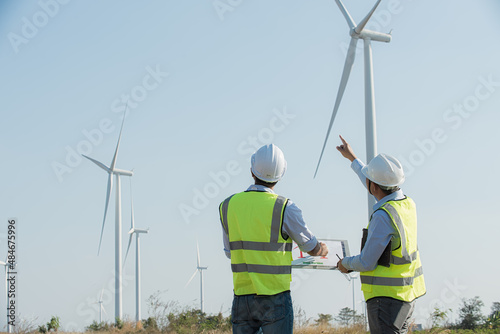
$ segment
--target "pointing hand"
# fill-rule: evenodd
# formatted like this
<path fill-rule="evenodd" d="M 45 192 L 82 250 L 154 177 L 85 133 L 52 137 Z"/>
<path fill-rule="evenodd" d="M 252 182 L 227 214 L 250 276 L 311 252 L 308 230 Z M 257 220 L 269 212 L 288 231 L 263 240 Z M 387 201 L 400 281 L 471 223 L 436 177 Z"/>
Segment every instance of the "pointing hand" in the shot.
<path fill-rule="evenodd" d="M 353 161 L 357 158 L 349 143 L 340 135 L 339 136 L 342 142 L 342 145 L 336 147 L 337 149 L 342 155 L 343 156 L 352 162 Z"/>

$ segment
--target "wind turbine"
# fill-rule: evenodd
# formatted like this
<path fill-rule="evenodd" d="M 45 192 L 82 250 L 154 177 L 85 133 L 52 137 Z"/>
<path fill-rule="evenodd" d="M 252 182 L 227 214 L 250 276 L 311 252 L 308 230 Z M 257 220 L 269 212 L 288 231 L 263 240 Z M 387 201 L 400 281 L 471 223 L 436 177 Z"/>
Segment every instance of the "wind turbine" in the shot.
<path fill-rule="evenodd" d="M 132 185 L 130 180 L 131 198 L 131 228 L 129 232 L 129 240 L 124 262 L 126 261 L 131 244 L 134 233 L 136 236 L 136 321 L 138 324 L 141 320 L 141 310 L 140 303 L 141 299 L 140 278 L 140 234 L 142 233 L 146 234 L 149 233 L 149 229 L 141 229 L 135 228 L 134 221 L 133 196 L 132 198 Z"/>
<path fill-rule="evenodd" d="M 104 308 L 103 303 L 102 297 L 103 297 L 104 288 L 103 288 L 100 295 L 99 300 L 94 304 L 99 304 L 99 324 L 103 323 L 102 322 L 102 312 L 104 311 L 105 314 L 107 315 L 107 314 Z"/>
<path fill-rule="evenodd" d="M 194 278 L 199 271 L 200 275 L 200 309 L 202 313 L 204 312 L 204 308 L 203 289 L 203 270 L 207 270 L 209 268 L 207 267 L 202 267 L 200 264 L 200 255 L 198 241 L 197 244 L 197 267 L 195 271 L 185 286 L 186 288 Z"/>
<path fill-rule="evenodd" d="M 365 85 L 365 121 L 366 143 L 366 162 L 368 163 L 374 158 L 377 153 L 376 127 L 373 70 L 371 41 L 385 42 L 389 43 L 393 37 L 390 34 L 382 33 L 365 29 L 365 27 L 382 0 L 378 0 L 372 9 L 362 21 L 357 26 L 356 24 L 343 4 L 340 0 L 335 0 L 349 26 L 351 39 L 347 54 L 335 104 L 322 150 L 314 176 L 316 176 L 328 139 L 348 81 L 355 58 L 357 44 L 359 39 L 364 40 L 364 59 L 365 71 L 364 75 Z M 371 213 L 375 201 L 372 195 L 368 195 L 368 212 Z"/>
<path fill-rule="evenodd" d="M 133 176 L 133 172 L 116 168 L 116 162 L 127 109 L 123 115 L 123 119 L 115 152 L 110 166 L 109 167 L 104 164 L 85 155 L 83 156 L 93 162 L 108 173 L 108 180 L 104 215 L 100 238 L 98 252 L 99 255 L 109 202 L 111 192 L 113 185 L 113 176 L 116 177 L 115 228 L 115 318 L 122 319 L 122 259 L 121 228 L 121 199 L 120 176 Z"/>

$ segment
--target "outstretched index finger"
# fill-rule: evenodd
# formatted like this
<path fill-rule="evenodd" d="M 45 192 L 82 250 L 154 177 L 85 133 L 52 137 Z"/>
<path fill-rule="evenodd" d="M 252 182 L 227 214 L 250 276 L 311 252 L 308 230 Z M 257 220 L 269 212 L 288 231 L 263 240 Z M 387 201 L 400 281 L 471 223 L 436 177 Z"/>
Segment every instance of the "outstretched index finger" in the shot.
<path fill-rule="evenodd" d="M 347 143 L 344 138 L 340 135 L 339 136 L 341 140 L 344 145 L 347 145 Z"/>

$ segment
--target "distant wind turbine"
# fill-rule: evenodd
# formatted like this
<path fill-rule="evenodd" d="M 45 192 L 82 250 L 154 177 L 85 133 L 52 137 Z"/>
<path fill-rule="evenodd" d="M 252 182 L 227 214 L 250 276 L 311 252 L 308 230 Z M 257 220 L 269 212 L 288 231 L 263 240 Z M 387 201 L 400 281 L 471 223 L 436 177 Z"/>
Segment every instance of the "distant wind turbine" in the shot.
<path fill-rule="evenodd" d="M 366 143 L 366 162 L 368 163 L 374 158 L 377 153 L 376 127 L 374 89 L 372 53 L 371 41 L 385 42 L 388 43 L 392 40 L 392 35 L 364 29 L 365 27 L 382 0 L 378 0 L 372 9 L 362 21 L 357 26 L 341 0 L 335 0 L 349 26 L 350 30 L 351 41 L 349 46 L 338 92 L 333 111 L 326 136 L 314 176 L 316 177 L 327 142 L 348 81 L 355 58 L 356 46 L 359 39 L 364 40 L 364 56 L 365 72 L 364 76 L 365 82 L 365 121 Z M 368 195 L 368 211 L 371 212 L 374 204 L 374 198 Z"/>
<path fill-rule="evenodd" d="M 122 249 L 121 238 L 121 199 L 120 176 L 133 176 L 133 172 L 116 168 L 117 156 L 121 139 L 123 127 L 127 110 L 125 110 L 117 144 L 111 164 L 109 167 L 100 162 L 85 155 L 83 156 L 93 162 L 108 173 L 108 180 L 104 214 L 98 250 L 98 254 L 99 256 L 101 246 L 105 222 L 111 193 L 113 185 L 113 174 L 116 178 L 115 227 L 115 318 L 122 319 L 122 256 L 121 247 Z"/>
<path fill-rule="evenodd" d="M 103 323 L 102 322 L 102 312 L 103 312 L 107 315 L 106 311 L 105 310 L 103 305 L 103 301 L 102 297 L 103 297 L 104 288 L 103 288 L 100 295 L 99 300 L 94 304 L 99 304 L 99 324 Z"/>
<path fill-rule="evenodd" d="M 209 268 L 207 267 L 202 267 L 200 264 L 200 255 L 198 241 L 197 244 L 197 267 L 194 273 L 189 280 L 185 286 L 186 288 L 194 278 L 199 271 L 200 275 L 200 309 L 202 313 L 204 312 L 204 308 L 203 281 L 203 270 L 207 270 Z"/>
<path fill-rule="evenodd" d="M 141 290 L 140 283 L 141 279 L 140 270 L 140 235 L 141 233 L 145 234 L 149 233 L 149 229 L 141 229 L 135 228 L 134 221 L 134 213 L 132 191 L 132 185 L 130 182 L 131 196 L 131 228 L 129 232 L 129 240 L 124 262 L 126 261 L 131 244 L 134 233 L 136 236 L 136 322 L 141 321 L 141 307 L 140 303 L 141 299 Z"/>

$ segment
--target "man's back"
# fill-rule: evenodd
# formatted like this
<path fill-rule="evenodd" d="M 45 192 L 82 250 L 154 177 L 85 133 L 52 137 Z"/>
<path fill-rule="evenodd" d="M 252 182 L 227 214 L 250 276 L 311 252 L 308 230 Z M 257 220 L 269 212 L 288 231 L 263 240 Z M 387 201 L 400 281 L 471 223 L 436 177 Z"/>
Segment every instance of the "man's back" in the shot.
<path fill-rule="evenodd" d="M 246 295 L 250 294 L 265 295 L 274 295 L 290 289 L 291 273 L 291 260 L 292 241 L 290 238 L 284 239 L 281 232 L 284 212 L 287 200 L 273 193 L 253 191 L 248 191 L 231 196 L 221 204 L 221 215 L 223 226 L 229 238 L 234 289 L 236 295 Z"/>

